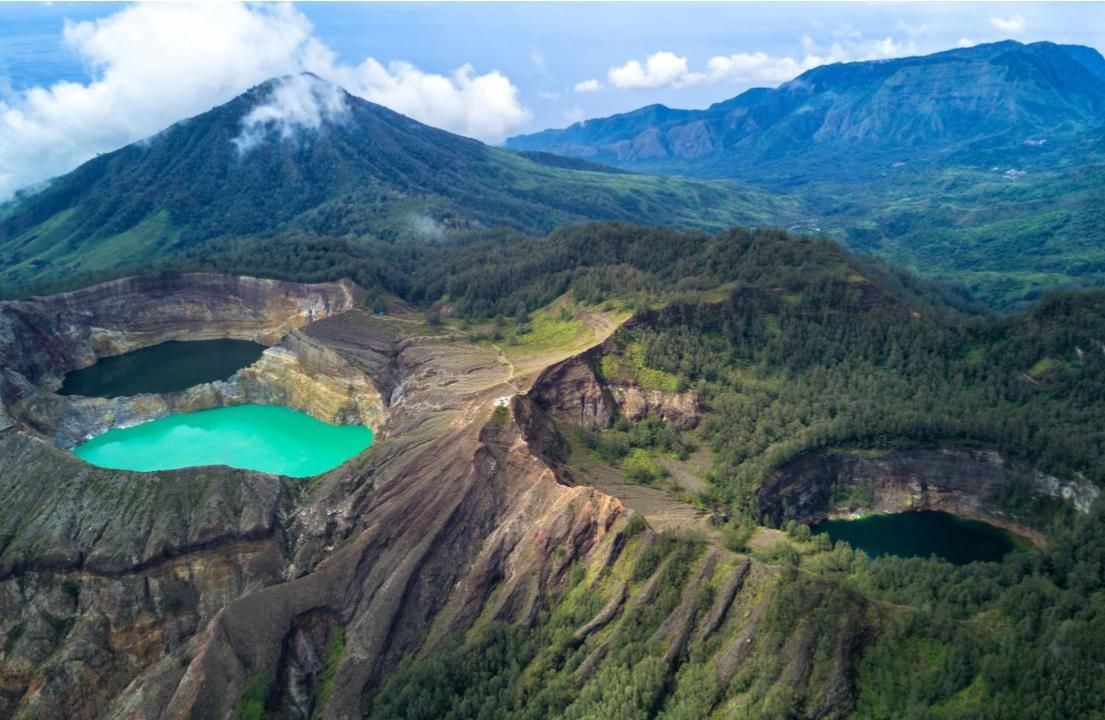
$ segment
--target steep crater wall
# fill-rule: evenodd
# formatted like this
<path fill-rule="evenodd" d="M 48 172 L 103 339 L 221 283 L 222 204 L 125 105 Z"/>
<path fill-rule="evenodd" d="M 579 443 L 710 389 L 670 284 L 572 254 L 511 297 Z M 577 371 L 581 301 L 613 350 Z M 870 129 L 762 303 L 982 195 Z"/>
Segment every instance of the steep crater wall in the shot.
<path fill-rule="evenodd" d="M 299 329 L 311 323 L 354 308 L 360 291 L 349 281 L 310 285 L 205 273 L 168 277 L 127 278 L 72 293 L 0 304 L 0 429 L 18 424 L 53 439 L 59 447 L 70 448 L 85 439 L 115 427 L 132 425 L 176 413 L 247 403 L 287 405 L 329 423 L 377 425 L 382 424 L 386 400 L 372 377 Z M 55 394 L 66 372 L 93 364 L 97 359 L 173 340 L 201 340 L 220 338 L 244 339 L 270 345 L 259 360 L 227 380 L 203 384 L 180 392 L 116 398 L 61 397 Z"/>
<path fill-rule="evenodd" d="M 777 526 L 791 519 L 810 524 L 830 517 L 855 517 L 872 513 L 889 513 L 922 509 L 939 510 L 1002 527 L 1042 545 L 1045 541 L 1039 528 L 1056 503 L 1070 501 L 1078 512 L 1086 512 L 1100 491 L 1085 479 L 1063 481 L 992 451 L 947 447 L 943 448 L 902 449 L 879 453 L 857 451 L 809 454 L 778 469 L 765 479 L 757 495 L 760 514 L 769 523 Z"/>
<path fill-rule="evenodd" d="M 242 339 L 272 346 L 293 329 L 354 307 L 360 292 L 350 281 L 318 284 L 301 284 L 262 279 L 199 273 L 193 274 L 125 278 L 68 293 L 0 303 L 0 366 L 49 391 L 59 388 L 66 372 L 94 364 L 98 359 L 173 340 Z"/>

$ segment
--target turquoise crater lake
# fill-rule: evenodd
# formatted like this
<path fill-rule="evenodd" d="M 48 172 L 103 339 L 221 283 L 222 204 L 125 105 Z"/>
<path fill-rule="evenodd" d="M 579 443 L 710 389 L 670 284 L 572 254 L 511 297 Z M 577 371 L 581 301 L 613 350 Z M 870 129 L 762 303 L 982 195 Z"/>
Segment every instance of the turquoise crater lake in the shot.
<path fill-rule="evenodd" d="M 114 429 L 90 439 L 72 450 L 75 455 L 91 464 L 107 468 L 142 471 L 164 470 L 207 465 L 222 465 L 296 477 L 313 476 L 333 468 L 369 447 L 373 440 L 373 430 L 362 426 L 341 426 L 324 423 L 306 414 L 281 406 L 242 405 L 174 415 L 127 428 Z"/>
<path fill-rule="evenodd" d="M 854 520 L 826 520 L 813 527 L 814 534 L 827 533 L 833 542 L 842 540 L 872 557 L 891 555 L 906 557 L 927 557 L 935 555 L 955 564 L 965 564 L 976 561 L 997 562 L 1018 547 L 1012 536 L 1006 531 L 982 522 L 963 519 L 947 513 L 934 511 L 913 511 L 890 514 L 876 515 Z"/>

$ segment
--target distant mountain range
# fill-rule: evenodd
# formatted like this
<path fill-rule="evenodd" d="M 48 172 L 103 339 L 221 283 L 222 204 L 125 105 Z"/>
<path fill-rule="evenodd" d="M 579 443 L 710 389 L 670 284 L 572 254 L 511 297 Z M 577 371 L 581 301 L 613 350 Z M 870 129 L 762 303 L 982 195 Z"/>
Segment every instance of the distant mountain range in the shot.
<path fill-rule="evenodd" d="M 595 164 L 542 153 L 515 153 L 430 127 L 352 95 L 312 75 L 273 79 L 212 110 L 176 124 L 149 139 L 97 157 L 0 213 L 0 289 L 134 267 L 177 254 L 210 239 L 296 232 L 345 238 L 370 237 L 388 240 L 441 240 L 447 233 L 501 227 L 542 234 L 558 226 L 593 219 L 613 219 L 719 229 L 734 224 L 764 224 L 795 216 L 792 204 L 738 183 L 712 183 L 634 175 Z"/>
<path fill-rule="evenodd" d="M 694 177 L 739 177 L 768 183 L 781 189 L 819 180 L 815 173 L 827 169 L 861 179 L 878 176 L 897 163 L 929 163 L 939 160 L 969 161 L 997 152 L 1036 148 L 1105 123 L 1105 59 L 1092 48 L 1041 43 L 1026 45 L 1009 41 L 902 59 L 834 64 L 815 68 L 775 89 L 757 88 L 703 110 L 678 110 L 659 105 L 508 140 L 508 147 L 577 157 L 641 171 L 673 172 Z"/>
<path fill-rule="evenodd" d="M 809 218 L 789 229 L 831 234 L 856 251 L 876 253 L 928 275 L 965 285 L 995 307 L 1013 307 L 1056 287 L 1105 286 L 1105 58 L 1091 47 L 1008 41 L 901 59 L 837 64 L 815 68 L 775 89 L 754 89 L 703 110 L 675 110 L 660 105 L 508 140 L 508 148 L 561 154 L 641 172 L 666 173 L 687 177 L 738 179 L 800 200 Z"/>

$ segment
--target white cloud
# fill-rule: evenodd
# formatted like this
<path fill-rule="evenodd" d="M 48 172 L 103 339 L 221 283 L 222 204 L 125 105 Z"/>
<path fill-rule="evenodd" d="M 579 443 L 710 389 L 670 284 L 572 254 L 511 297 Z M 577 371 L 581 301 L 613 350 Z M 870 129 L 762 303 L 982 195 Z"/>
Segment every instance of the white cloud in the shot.
<path fill-rule="evenodd" d="M 971 47 L 979 43 L 977 41 L 971 38 L 967 37 L 961 37 L 957 42 L 957 47 L 962 48 Z"/>
<path fill-rule="evenodd" d="M 790 57 L 772 57 L 762 52 L 740 53 L 725 56 L 715 56 L 707 61 L 707 74 L 712 81 L 754 84 L 779 84 L 792 79 L 803 72 L 822 63 L 820 59 L 808 54 L 802 62 Z"/>
<path fill-rule="evenodd" d="M 545 78 L 551 79 L 551 75 L 548 71 L 546 61 L 542 53 L 538 51 L 533 51 L 531 54 L 531 61 L 540 75 Z"/>
<path fill-rule="evenodd" d="M 306 45 L 303 54 L 303 68 L 336 83 L 351 93 L 437 127 L 492 142 L 498 142 L 530 121 L 532 114 L 518 101 L 518 90 L 507 77 L 497 71 L 476 75 L 471 65 L 464 65 L 448 76 L 425 72 L 410 63 L 398 61 L 385 65 L 373 58 L 368 58 L 356 67 L 340 64 L 331 50 L 313 38 Z"/>
<path fill-rule="evenodd" d="M 563 119 L 570 125 L 580 122 L 585 119 L 586 116 L 584 111 L 578 107 L 574 107 L 562 113 Z"/>
<path fill-rule="evenodd" d="M 600 81 L 596 79 L 589 79 L 575 84 L 574 91 L 578 93 L 586 93 L 595 92 L 603 89 L 604 87 Z"/>
<path fill-rule="evenodd" d="M 708 58 L 703 71 L 692 70 L 686 58 L 670 52 L 659 52 L 649 56 L 643 65 L 634 59 L 609 71 L 608 78 L 612 86 L 624 89 L 680 88 L 707 83 L 726 83 L 750 85 L 780 85 L 815 67 L 838 62 L 895 58 L 918 53 L 913 40 L 902 42 L 889 36 L 882 38 L 867 38 L 847 25 L 833 32 L 833 42 L 824 47 L 807 34 L 801 40 L 805 56 L 773 56 L 763 52 L 740 52 Z M 912 36 L 924 32 L 924 28 L 911 28 Z M 582 91 L 581 82 L 575 90 Z"/>
<path fill-rule="evenodd" d="M 1020 15 L 1014 15 L 1007 18 L 996 16 L 990 17 L 990 23 L 999 30 L 1005 33 L 1019 35 L 1024 33 L 1026 29 L 1026 19 Z"/>
<path fill-rule="evenodd" d="M 623 89 L 653 89 L 665 87 L 681 87 L 699 83 L 703 78 L 702 74 L 689 72 L 687 58 L 668 51 L 661 51 L 648 56 L 643 66 L 638 60 L 631 60 L 620 66 L 609 69 L 607 77 L 612 86 Z"/>
<path fill-rule="evenodd" d="M 65 24 L 63 42 L 88 68 L 93 78 L 86 83 L 64 82 L 0 96 L 0 202 L 19 189 L 68 171 L 92 157 L 153 134 L 181 118 L 201 113 L 268 79 L 309 70 L 361 96 L 438 127 L 494 142 L 525 126 L 532 115 L 519 101 L 517 88 L 500 72 L 478 73 L 467 64 L 447 76 L 423 71 L 408 63 L 381 63 L 370 57 L 356 68 L 338 63 L 330 50 L 312 36 L 311 22 L 289 5 L 208 3 L 195 5 L 155 3 L 131 5 L 100 20 Z M 309 106 L 294 107 L 306 98 L 289 90 L 267 122 L 281 128 L 308 127 L 313 119 Z M 281 116 L 292 124 L 281 127 Z M 318 109 L 326 117 L 325 101 Z"/>
<path fill-rule="evenodd" d="M 48 88 L 34 87 L 0 105 L 0 201 L 9 197 L 17 189 L 67 171 L 91 157 L 152 134 L 175 121 L 203 111 L 268 78 L 295 71 L 294 54 L 311 33 L 307 20 L 284 5 L 247 9 L 239 5 L 210 4 L 199 11 L 182 5 L 134 5 L 101 20 L 66 24 L 63 41 L 95 74 L 90 83 L 59 82 Z"/>
<path fill-rule="evenodd" d="M 440 222 L 428 215 L 411 213 L 407 218 L 409 227 L 416 237 L 423 240 L 430 241 L 441 241 L 445 240 L 447 236 L 444 228 Z"/>
<path fill-rule="evenodd" d="M 243 118 L 241 133 L 232 140 L 240 155 L 247 153 L 261 141 L 267 132 L 275 129 L 283 140 L 292 140 L 301 130 L 317 130 L 325 121 L 342 122 L 348 117 L 349 110 L 345 95 L 338 86 L 306 74 L 297 74 L 281 78 L 274 87 L 272 94 L 265 103 L 254 108 Z"/>
<path fill-rule="evenodd" d="M 927 24 L 913 25 L 901 19 L 896 26 L 905 32 L 909 37 L 918 37 L 927 34 L 929 30 L 929 26 Z"/>

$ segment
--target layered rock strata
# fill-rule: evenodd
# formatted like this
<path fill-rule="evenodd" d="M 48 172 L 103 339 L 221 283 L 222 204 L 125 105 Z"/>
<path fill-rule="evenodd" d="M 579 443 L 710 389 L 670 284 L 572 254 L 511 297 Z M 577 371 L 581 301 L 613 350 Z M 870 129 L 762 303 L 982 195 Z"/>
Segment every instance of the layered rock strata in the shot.
<path fill-rule="evenodd" d="M 618 415 L 633 421 L 639 421 L 650 415 L 660 418 L 680 430 L 690 430 L 697 426 L 704 413 L 703 406 L 695 391 L 673 392 L 643 388 L 632 382 L 602 382 L 593 368 L 599 353 L 591 352 L 550 367 L 537 382 L 535 397 L 542 407 L 560 421 L 592 429 L 607 429 Z"/>

